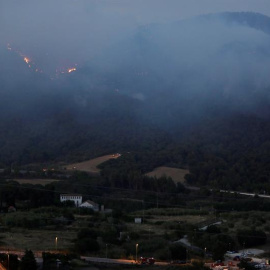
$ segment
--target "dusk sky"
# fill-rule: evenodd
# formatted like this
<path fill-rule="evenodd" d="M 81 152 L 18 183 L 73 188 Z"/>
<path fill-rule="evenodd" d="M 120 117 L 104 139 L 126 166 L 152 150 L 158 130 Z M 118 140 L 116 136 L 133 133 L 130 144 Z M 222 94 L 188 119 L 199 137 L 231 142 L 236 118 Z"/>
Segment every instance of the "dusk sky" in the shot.
<path fill-rule="evenodd" d="M 81 62 L 82 58 L 95 56 L 101 49 L 110 48 L 111 45 L 116 44 L 123 39 L 129 34 L 136 30 L 137 26 L 153 23 L 161 23 L 175 21 L 192 17 L 200 14 L 204 14 L 227 11 L 248 11 L 259 12 L 270 16 L 270 9 L 269 0 L 48 0 L 44 1 L 30 0 L 0 0 L 0 44 L 5 46 L 8 42 L 27 55 L 39 56 L 39 61 L 51 61 L 49 58 L 61 61 L 69 55 L 69 61 L 74 62 Z"/>
<path fill-rule="evenodd" d="M 39 39 L 47 35 L 58 36 L 60 31 L 64 37 L 68 34 L 75 35 L 79 35 L 84 34 L 84 30 L 95 31 L 95 34 L 105 32 L 105 34 L 116 33 L 120 31 L 127 31 L 139 25 L 143 25 L 149 23 L 174 21 L 202 14 L 227 11 L 250 11 L 262 13 L 270 16 L 270 7 L 269 0 L 56 0 L 39 1 L 29 0 L 20 1 L 18 0 L 0 0 L 0 38 L 3 34 L 5 38 L 23 40 L 31 37 Z M 104 35 L 97 35 L 94 39 L 104 38 Z M 83 29 L 78 34 L 78 26 Z"/>

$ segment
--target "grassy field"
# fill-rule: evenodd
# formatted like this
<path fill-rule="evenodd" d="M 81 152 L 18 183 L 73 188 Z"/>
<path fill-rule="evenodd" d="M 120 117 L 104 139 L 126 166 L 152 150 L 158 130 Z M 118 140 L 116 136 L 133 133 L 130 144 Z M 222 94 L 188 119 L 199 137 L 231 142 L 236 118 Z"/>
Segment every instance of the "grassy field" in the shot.
<path fill-rule="evenodd" d="M 227 222 L 222 225 L 225 227 L 227 227 L 230 232 L 234 233 L 239 229 L 244 229 L 253 228 L 258 230 L 262 230 L 269 234 L 270 232 L 270 214 L 269 212 L 257 211 L 249 211 L 247 212 L 237 212 L 225 213 L 221 213 L 221 218 Z"/>
<path fill-rule="evenodd" d="M 112 155 L 108 155 L 102 156 L 97 158 L 82 162 L 78 163 L 76 163 L 64 166 L 65 169 L 69 170 L 73 170 L 83 171 L 91 173 L 98 173 L 101 171 L 96 167 L 100 164 L 111 159 L 114 159 L 120 157 L 120 154 L 110 154 Z"/>
<path fill-rule="evenodd" d="M 59 181 L 61 180 L 51 179 L 12 179 L 12 181 L 15 181 L 19 183 L 20 184 L 28 184 L 37 185 L 37 184 L 45 186 L 46 185 L 53 182 Z"/>
<path fill-rule="evenodd" d="M 159 235 L 161 236 L 167 233 L 171 232 L 171 230 L 167 228 L 172 224 L 176 225 L 179 224 L 195 224 L 206 220 L 206 217 L 196 216 L 187 216 L 179 217 L 157 216 L 153 216 L 152 220 L 148 218 L 146 223 L 139 224 L 131 223 L 128 226 L 129 230 L 131 231 L 144 232 L 145 236 L 149 237 L 152 235 Z"/>
<path fill-rule="evenodd" d="M 34 251 L 56 251 L 56 242 L 55 240 L 57 236 L 57 250 L 65 250 L 73 246 L 73 241 L 76 237 L 76 232 L 72 231 L 66 231 L 34 230 L 30 230 L 17 228 L 13 228 L 8 232 L 0 233 L 0 239 L 1 241 L 0 248 L 4 249 L 15 250 L 21 250 L 30 249 Z"/>
<path fill-rule="evenodd" d="M 192 224 L 194 225 L 201 222 L 205 221 L 211 217 L 208 215 L 193 214 L 193 215 L 188 214 L 186 209 L 176 208 L 154 208 L 143 211 L 138 211 L 133 214 L 134 218 L 137 217 L 141 217 L 145 216 L 145 222 L 141 224 L 129 223 L 128 227 L 130 231 L 135 231 L 141 234 L 145 235 L 146 238 L 150 238 L 154 235 L 157 236 L 157 235 L 161 236 L 172 231 L 169 227 L 174 227 L 182 224 L 182 225 L 186 226 Z"/>
<path fill-rule="evenodd" d="M 184 183 L 185 179 L 184 176 L 189 173 L 189 171 L 184 169 L 173 168 L 167 167 L 159 167 L 148 173 L 146 175 L 153 177 L 157 177 L 157 178 L 161 177 L 165 175 L 165 176 L 170 177 L 177 183 L 178 182 Z"/>

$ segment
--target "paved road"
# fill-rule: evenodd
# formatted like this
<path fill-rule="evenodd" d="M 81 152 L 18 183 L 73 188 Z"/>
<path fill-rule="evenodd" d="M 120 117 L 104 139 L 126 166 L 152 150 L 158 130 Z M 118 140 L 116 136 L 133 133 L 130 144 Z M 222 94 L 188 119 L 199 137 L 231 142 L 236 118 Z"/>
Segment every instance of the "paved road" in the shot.
<path fill-rule="evenodd" d="M 246 196 L 250 196 L 255 197 L 253 196 L 257 195 L 262 198 L 266 198 L 270 199 L 270 195 L 266 195 L 253 193 L 241 192 L 236 191 L 224 190 L 218 190 L 221 192 L 226 193 L 230 193 L 234 194 L 234 193 Z"/>
<path fill-rule="evenodd" d="M 117 259 L 102 258 L 98 257 L 91 257 L 81 256 L 81 260 L 82 259 L 89 262 L 107 263 L 116 264 L 126 264 L 130 265 L 132 264 L 136 264 L 135 260 Z M 167 265 L 170 263 L 164 262 L 155 262 L 155 265 Z"/>
<path fill-rule="evenodd" d="M 225 193 L 238 194 L 246 196 L 250 196 L 255 197 L 253 196 L 257 195 L 262 198 L 266 198 L 270 199 L 270 195 L 268 195 L 252 193 L 238 191 L 226 190 L 221 190 L 223 189 L 219 190 L 220 192 Z M 196 187 L 187 185 L 185 185 L 186 188 L 192 190 L 200 190 L 200 187 Z M 215 191 L 215 189 L 208 189 L 211 191 Z M 218 191 L 217 188 L 216 191 Z"/>

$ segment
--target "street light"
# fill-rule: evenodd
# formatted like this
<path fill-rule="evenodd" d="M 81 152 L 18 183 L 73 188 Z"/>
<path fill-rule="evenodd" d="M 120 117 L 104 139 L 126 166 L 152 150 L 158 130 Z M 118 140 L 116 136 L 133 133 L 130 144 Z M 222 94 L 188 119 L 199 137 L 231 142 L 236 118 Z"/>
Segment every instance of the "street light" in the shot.
<path fill-rule="evenodd" d="M 55 246 L 57 252 L 57 242 L 58 238 L 56 236 L 55 241 Z"/>
<path fill-rule="evenodd" d="M 107 248 L 108 244 L 106 244 L 106 259 L 107 257 Z"/>
<path fill-rule="evenodd" d="M 138 247 L 138 242 L 136 245 L 136 261 L 137 263 L 137 259 Z"/>
<path fill-rule="evenodd" d="M 205 257 L 206 259 L 206 254 L 207 248 L 205 247 L 204 251 L 205 249 Z"/>
<path fill-rule="evenodd" d="M 9 252 L 8 254 L 8 270 L 9 270 Z"/>

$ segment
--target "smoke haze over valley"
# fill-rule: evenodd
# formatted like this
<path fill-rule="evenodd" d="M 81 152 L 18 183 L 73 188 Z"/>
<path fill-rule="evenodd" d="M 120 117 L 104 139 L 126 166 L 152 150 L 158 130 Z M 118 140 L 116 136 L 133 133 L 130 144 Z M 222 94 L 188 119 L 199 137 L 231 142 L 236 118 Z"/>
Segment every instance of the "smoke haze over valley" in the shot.
<path fill-rule="evenodd" d="M 48 1 L 44 2 L 30 1 L 0 1 L 0 53 L 1 57 L 0 76 L 0 139 L 0 160 L 2 164 L 58 161 L 63 160 L 80 160 L 116 151 L 167 151 L 174 144 L 189 151 L 199 151 L 218 156 L 228 162 L 230 153 L 237 152 L 241 154 L 232 158 L 237 164 L 248 151 L 259 151 L 269 142 L 270 60 L 270 10 L 265 9 L 265 1 L 258 1 L 254 7 L 253 1 L 245 1 L 246 7 L 242 8 L 243 1 L 220 1 L 219 8 L 211 1 L 206 1 L 200 10 L 192 2 L 171 0 L 166 10 L 164 1 L 157 1 L 154 7 L 152 1 L 100 1 Z M 191 167 L 205 159 L 201 155 L 191 162 L 186 160 L 181 166 Z M 230 4 L 230 9 L 225 7 L 225 2 Z M 173 160 L 179 165 L 181 161 Z M 223 152 L 226 147 L 229 153 Z"/>
<path fill-rule="evenodd" d="M 143 268 L 161 270 L 203 270 L 220 268 L 256 270 L 269 268 L 270 200 L 270 0 L 0 0 L 0 239 L 0 268 L 12 270 L 91 269 L 110 269 L 121 270 Z"/>

